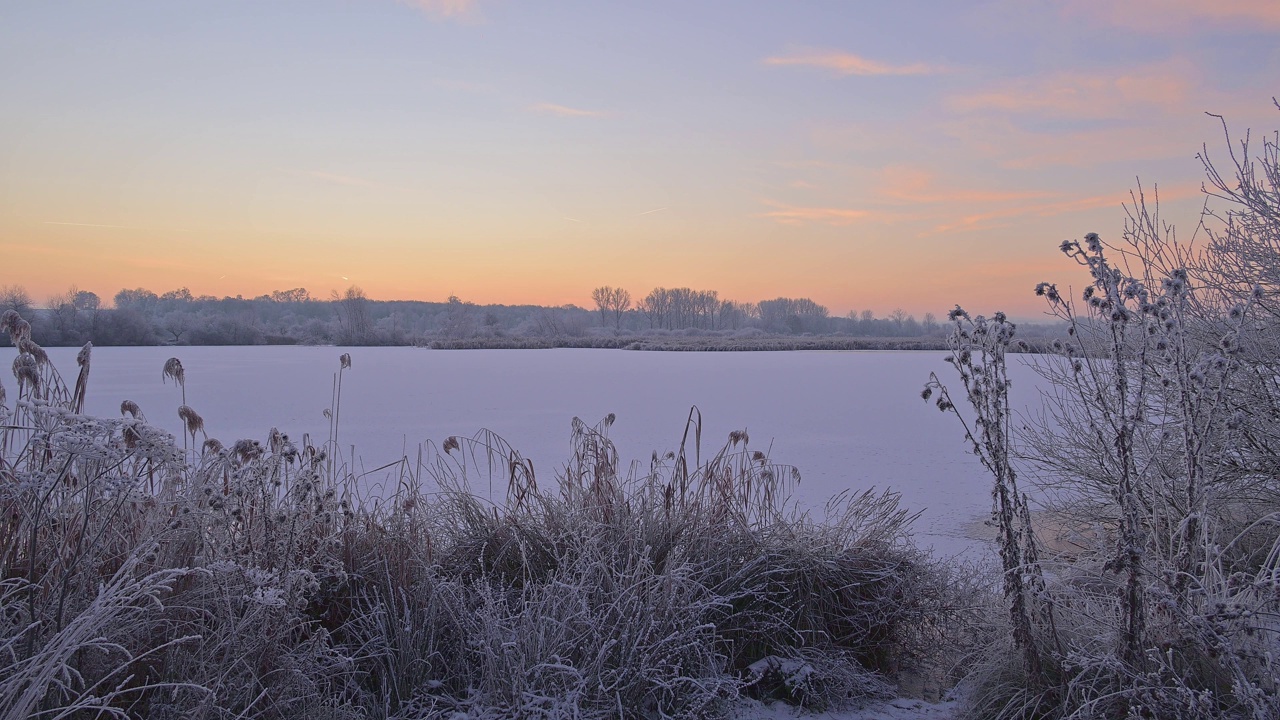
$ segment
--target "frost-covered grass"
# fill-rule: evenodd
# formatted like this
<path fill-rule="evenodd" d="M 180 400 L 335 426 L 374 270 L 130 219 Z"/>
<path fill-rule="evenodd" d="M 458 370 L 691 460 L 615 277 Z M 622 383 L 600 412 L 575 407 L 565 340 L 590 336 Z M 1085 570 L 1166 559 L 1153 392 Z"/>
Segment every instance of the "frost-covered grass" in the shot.
<path fill-rule="evenodd" d="M 547 492 L 530 464 L 495 435 L 451 439 L 399 471 L 399 490 L 376 499 L 360 500 L 358 484 L 338 458 L 343 419 L 336 376 L 329 439 L 311 446 L 272 429 L 261 442 L 242 440 L 225 446 L 205 437 L 201 417 L 187 408 L 181 440 L 155 427 L 129 402 L 114 419 L 77 412 L 90 381 L 91 348 L 82 352 L 78 381 L 69 387 L 13 316 L 4 321 L 19 350 L 13 401 L 0 398 L 0 666 L 0 717 L 479 717 L 716 717 L 732 712 L 739 697 L 761 697 L 821 708 L 888 694 L 891 673 L 921 664 L 950 638 L 957 605 L 940 570 L 905 539 L 910 518 L 892 494 L 839 496 L 821 518 L 802 513 L 787 502 L 793 470 L 773 464 L 738 432 L 719 451 L 703 453 L 700 420 L 692 414 L 678 451 L 624 471 L 607 433 L 611 418 L 595 426 L 574 422 L 571 457 Z M 469 492 L 494 482 L 509 489 L 505 503 L 494 505 Z M 164 376 L 186 387 L 181 363 L 165 365 Z"/>
<path fill-rule="evenodd" d="M 992 615 L 986 645 L 974 653 L 967 682 L 971 718 L 1182 718 L 1271 720 L 1280 716 L 1280 470 L 1278 335 L 1280 283 L 1280 136 L 1272 135 L 1255 158 L 1246 140 L 1231 151 L 1234 178 L 1226 181 L 1204 157 L 1208 185 L 1228 209 L 1204 218 L 1208 247 L 1181 245 L 1140 193 L 1135 195 L 1120 243 L 1108 244 L 1097 233 L 1059 245 L 1063 254 L 1089 274 L 1080 296 L 1043 282 L 1035 290 L 1068 328 L 1036 366 L 1049 385 L 1040 413 L 1019 416 L 1010 409 L 1007 352 L 1017 345 L 1015 328 L 1002 313 L 975 317 L 956 307 L 948 359 L 960 381 L 949 388 L 934 375 L 921 396 L 962 421 L 963 435 L 992 476 L 1004 612 Z M 1030 477 L 1054 500 L 1052 523 L 1034 515 L 1022 488 Z"/>

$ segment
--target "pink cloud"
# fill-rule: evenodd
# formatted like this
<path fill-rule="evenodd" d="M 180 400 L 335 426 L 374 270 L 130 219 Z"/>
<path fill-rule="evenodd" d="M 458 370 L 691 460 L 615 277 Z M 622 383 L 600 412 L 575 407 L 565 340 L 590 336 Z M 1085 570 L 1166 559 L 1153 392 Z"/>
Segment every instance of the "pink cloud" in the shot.
<path fill-rule="evenodd" d="M 314 178 L 328 182 L 347 186 L 371 188 L 377 187 L 377 184 L 370 181 L 354 177 L 318 171 L 313 171 L 308 174 Z"/>
<path fill-rule="evenodd" d="M 946 70 L 921 63 L 915 63 L 907 65 L 892 65 L 868 59 L 854 54 L 837 51 L 811 51 L 787 56 L 778 56 L 766 58 L 763 62 L 767 65 L 782 66 L 800 66 L 815 67 L 834 71 L 842 75 L 875 76 L 918 75 L 935 74 Z"/>
<path fill-rule="evenodd" d="M 938 225 L 929 234 L 986 230 L 1007 225 L 992 221 L 1007 220 L 1022 217 L 1032 217 L 1045 218 L 1069 213 L 1108 207 L 1120 208 L 1128 197 L 1120 194 L 1106 194 L 1095 196 L 1074 198 L 1041 203 L 1029 203 L 985 212 L 963 215 Z"/>
<path fill-rule="evenodd" d="M 476 0 L 399 0 L 404 4 L 418 9 L 427 14 L 447 18 L 460 18 L 469 16 L 473 13 L 476 5 Z"/>
<path fill-rule="evenodd" d="M 553 103 L 547 103 L 543 102 L 530 106 L 529 110 L 537 113 L 554 115 L 562 117 L 601 117 L 606 114 L 601 112 L 570 107 Z"/>
<path fill-rule="evenodd" d="M 947 103 L 952 109 L 963 113 L 992 112 L 1086 119 L 1127 117 L 1140 110 L 1151 109 L 1180 112 L 1184 110 L 1193 88 L 1194 68 L 1187 62 L 1175 61 L 1124 72 L 1102 73 L 1063 72 L 1042 76 L 1022 78 L 970 93 L 952 96 Z"/>
<path fill-rule="evenodd" d="M 844 226 L 869 217 L 872 213 L 866 210 L 843 208 L 793 206 L 766 200 L 765 203 L 776 208 L 775 210 L 759 214 L 758 216 L 771 219 L 783 224 L 800 225 L 815 223 L 837 226 Z"/>
<path fill-rule="evenodd" d="M 938 187 L 934 173 L 923 169 L 905 166 L 889 166 L 882 171 L 882 178 L 878 186 L 880 196 L 889 202 L 919 204 L 975 203 L 1001 203 L 1048 198 L 1053 194 L 1040 191 L 1017 191 L 985 190 L 970 188 Z"/>
<path fill-rule="evenodd" d="M 1064 11 L 1069 15 L 1083 16 L 1098 23 L 1117 26 L 1144 33 L 1179 32 L 1194 31 L 1206 25 L 1216 25 L 1243 29 L 1280 28 L 1280 3 L 1272 0 L 1127 0 L 1072 0 L 1065 4 Z"/>

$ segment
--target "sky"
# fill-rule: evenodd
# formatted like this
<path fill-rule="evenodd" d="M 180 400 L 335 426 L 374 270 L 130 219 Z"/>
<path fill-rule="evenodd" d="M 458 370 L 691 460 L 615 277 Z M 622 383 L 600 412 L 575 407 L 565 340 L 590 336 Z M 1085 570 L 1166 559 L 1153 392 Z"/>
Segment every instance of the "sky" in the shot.
<path fill-rule="evenodd" d="M 749 1 L 537 2 L 510 0 L 306 0 L 302 2 L 48 2 L 0 4 L 0 285 L 22 285 L 39 304 L 74 285 L 108 298 L 124 287 L 250 297 L 302 286 L 318 297 L 357 284 L 372 298 L 589 306 L 592 287 L 626 287 L 636 299 L 658 286 L 717 290 L 724 299 L 811 297 L 840 315 L 861 310 L 945 313 L 950 307 L 1036 318 L 1044 308 L 1031 290 L 1040 280 L 1082 286 L 1081 272 L 1055 250 L 1060 241 L 1093 232 L 1118 241 L 1131 191 L 1140 185 L 1184 239 L 1192 239 L 1203 203 L 1201 150 L 1223 163 L 1227 148 L 1219 113 L 1234 137 L 1280 129 L 1280 3 L 1269 0 L 1096 0 L 963 2 Z"/>

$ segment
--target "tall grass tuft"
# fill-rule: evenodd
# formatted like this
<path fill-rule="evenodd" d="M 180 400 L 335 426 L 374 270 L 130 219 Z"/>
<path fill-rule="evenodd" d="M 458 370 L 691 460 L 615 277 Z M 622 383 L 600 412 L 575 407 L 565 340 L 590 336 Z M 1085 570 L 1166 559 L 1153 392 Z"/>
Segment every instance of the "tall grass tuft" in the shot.
<path fill-rule="evenodd" d="M 244 439 L 225 444 L 211 438 L 189 453 L 126 400 L 117 419 L 71 413 L 83 393 L 65 393 L 54 369 L 26 351 L 38 374 L 21 377 L 12 413 L 6 405 L 0 474 L 0 658 L 0 717 L 293 718 L 577 717 L 588 718 L 723 717 L 744 694 L 824 709 L 887 694 L 895 672 L 917 665 L 951 634 L 958 607 L 941 572 L 908 542 L 909 517 L 892 493 L 844 495 L 813 516 L 788 501 L 795 469 L 773 464 L 739 432 L 709 458 L 702 458 L 700 417 L 693 411 L 679 448 L 644 465 L 621 468 L 608 432 L 611 421 L 571 423 L 572 455 L 552 478 L 538 477 L 532 464 L 493 433 L 456 437 L 394 467 L 395 491 L 359 501 L 362 482 L 325 452 L 337 445 L 338 377 L 333 391 L 334 431 L 323 448 L 273 429 L 263 441 Z M 203 421 L 183 405 L 184 431 L 194 443 Z M 164 377 L 181 383 L 185 372 L 167 364 Z M 507 495 L 497 504 L 481 497 L 486 487 Z"/>

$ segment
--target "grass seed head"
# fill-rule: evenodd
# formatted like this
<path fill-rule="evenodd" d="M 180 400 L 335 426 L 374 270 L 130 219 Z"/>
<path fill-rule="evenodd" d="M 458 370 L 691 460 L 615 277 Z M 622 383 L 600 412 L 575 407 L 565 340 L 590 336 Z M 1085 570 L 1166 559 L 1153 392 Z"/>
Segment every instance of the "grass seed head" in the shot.
<path fill-rule="evenodd" d="M 195 434 L 204 431 L 204 422 L 201 416 L 190 407 L 186 405 L 181 405 L 178 410 L 178 416 L 183 422 L 187 433 L 194 438 Z"/>
<path fill-rule="evenodd" d="M 185 385 L 185 374 L 183 366 L 180 360 L 175 357 L 171 357 L 164 363 L 162 374 L 162 380 L 173 379 L 177 385 Z"/>
<path fill-rule="evenodd" d="M 25 353 L 31 355 L 40 366 L 49 363 L 48 355 L 42 347 L 29 339 L 29 336 L 21 336 L 18 340 L 17 345 L 20 353 Z"/>
<path fill-rule="evenodd" d="M 13 372 L 20 385 L 25 384 L 29 384 L 34 388 L 38 390 L 40 384 L 40 380 L 37 361 L 30 353 L 22 352 L 15 357 L 13 364 Z"/>
<path fill-rule="evenodd" d="M 15 332 L 16 322 L 22 319 L 19 314 L 15 309 L 7 309 L 0 316 L 0 329 L 2 329 L 12 336 Z"/>
<path fill-rule="evenodd" d="M 128 415 L 135 419 L 145 419 L 139 405 L 135 401 L 129 400 L 125 400 L 121 402 L 120 411 L 122 416 Z"/>

